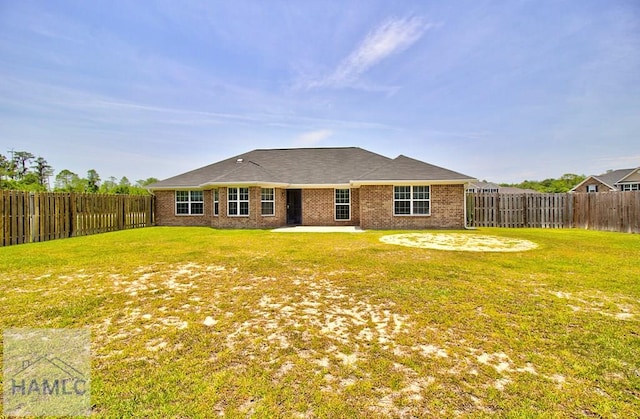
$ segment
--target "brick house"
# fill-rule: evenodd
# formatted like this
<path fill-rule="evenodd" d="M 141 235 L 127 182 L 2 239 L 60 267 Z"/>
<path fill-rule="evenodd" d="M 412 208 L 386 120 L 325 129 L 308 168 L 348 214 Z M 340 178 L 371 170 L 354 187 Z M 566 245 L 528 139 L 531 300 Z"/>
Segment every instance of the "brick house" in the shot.
<path fill-rule="evenodd" d="M 612 170 L 600 175 L 593 175 L 589 176 L 583 181 L 574 187 L 570 192 L 606 192 L 629 191 L 636 191 L 640 190 L 640 168 Z"/>
<path fill-rule="evenodd" d="M 291 225 L 320 226 L 355 226 L 365 229 L 402 229 L 463 228 L 465 221 L 464 205 L 465 185 L 474 178 L 401 155 L 393 159 L 357 147 L 336 148 L 258 149 L 149 185 L 149 189 L 156 197 L 156 224 L 166 226 L 210 226 L 216 228 L 273 228 Z"/>

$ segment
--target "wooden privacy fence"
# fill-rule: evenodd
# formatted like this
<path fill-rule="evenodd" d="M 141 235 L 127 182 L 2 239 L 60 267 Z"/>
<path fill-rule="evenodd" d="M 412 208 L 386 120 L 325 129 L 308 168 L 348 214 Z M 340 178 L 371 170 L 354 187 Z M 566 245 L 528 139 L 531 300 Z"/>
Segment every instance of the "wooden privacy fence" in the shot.
<path fill-rule="evenodd" d="M 544 228 L 579 228 L 610 231 L 640 233 L 640 191 L 627 192 L 589 193 L 525 194 L 475 193 L 467 195 L 467 217 L 468 225 L 479 227 L 521 227 Z"/>
<path fill-rule="evenodd" d="M 154 214 L 153 209 L 154 201 L 152 196 L 116 195 L 65 193 L 38 193 L 0 190 L 0 246 L 4 246 L 94 234 L 132 228 L 152 226 Z"/>

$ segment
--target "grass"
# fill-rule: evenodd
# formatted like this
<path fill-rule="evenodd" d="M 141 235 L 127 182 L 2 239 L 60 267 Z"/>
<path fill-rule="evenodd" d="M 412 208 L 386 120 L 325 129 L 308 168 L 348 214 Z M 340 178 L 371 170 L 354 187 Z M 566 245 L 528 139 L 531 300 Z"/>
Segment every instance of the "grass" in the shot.
<path fill-rule="evenodd" d="M 274 233 L 267 231 L 223 231 L 204 228 L 168 228 L 154 227 L 65 240 L 0 248 L 0 327 L 91 328 L 92 338 L 92 401 L 97 417 L 409 417 L 413 416 L 596 417 L 634 417 L 640 409 L 640 236 L 576 230 L 529 230 L 485 229 L 461 234 L 484 234 L 535 241 L 540 247 L 529 252 L 503 253 L 454 252 L 395 246 L 378 241 L 388 231 L 353 234 Z"/>

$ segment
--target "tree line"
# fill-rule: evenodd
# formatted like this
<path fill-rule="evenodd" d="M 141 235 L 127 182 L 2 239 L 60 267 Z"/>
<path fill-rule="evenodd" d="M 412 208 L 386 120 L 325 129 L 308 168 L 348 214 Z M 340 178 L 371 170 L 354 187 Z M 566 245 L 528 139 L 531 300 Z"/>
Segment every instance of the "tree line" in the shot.
<path fill-rule="evenodd" d="M 540 181 L 532 180 L 526 180 L 520 183 L 514 184 L 501 184 L 501 186 L 505 186 L 516 187 L 524 189 L 530 189 L 545 193 L 562 193 L 567 192 L 587 178 L 585 175 L 569 174 L 562 175 L 559 179 L 551 178 Z"/>
<path fill-rule="evenodd" d="M 150 178 L 133 183 L 125 176 L 119 179 L 113 176 L 103 180 L 95 169 L 90 169 L 84 178 L 66 168 L 55 175 L 54 184 L 50 186 L 50 178 L 54 175 L 54 170 L 44 157 L 38 156 L 26 151 L 11 151 L 9 156 L 0 154 L 0 189 L 22 190 L 36 192 L 44 192 L 48 191 L 61 192 L 120 194 L 146 195 L 150 192 L 144 187 L 159 180 L 155 178 Z"/>

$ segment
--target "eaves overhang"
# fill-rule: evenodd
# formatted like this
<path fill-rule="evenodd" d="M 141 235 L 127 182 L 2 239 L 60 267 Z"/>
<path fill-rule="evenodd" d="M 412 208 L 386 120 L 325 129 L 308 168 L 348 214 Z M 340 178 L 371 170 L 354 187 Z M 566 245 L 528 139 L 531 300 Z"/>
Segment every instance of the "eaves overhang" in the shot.
<path fill-rule="evenodd" d="M 471 178 L 465 179 L 450 179 L 452 180 L 442 179 L 430 180 L 424 179 L 420 180 L 414 179 L 381 180 L 356 180 L 350 182 L 352 186 L 358 187 L 366 185 L 369 186 L 382 185 L 386 186 L 401 185 L 465 185 L 471 182 L 477 181 L 477 179 Z"/>
<path fill-rule="evenodd" d="M 249 181 L 235 181 L 233 182 L 208 182 L 198 185 L 198 189 L 211 189 L 219 187 L 248 187 L 255 186 L 266 187 L 283 188 L 287 188 L 290 184 L 279 182 L 271 182 Z"/>

